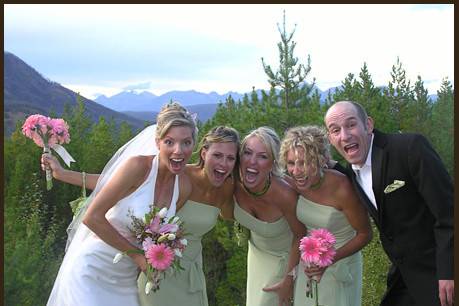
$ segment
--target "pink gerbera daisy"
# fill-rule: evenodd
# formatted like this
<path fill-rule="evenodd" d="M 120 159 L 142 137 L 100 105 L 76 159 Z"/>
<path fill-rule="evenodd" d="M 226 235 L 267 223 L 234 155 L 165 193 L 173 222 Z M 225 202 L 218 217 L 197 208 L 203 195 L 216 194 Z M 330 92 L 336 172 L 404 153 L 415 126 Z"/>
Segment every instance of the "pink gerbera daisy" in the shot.
<path fill-rule="evenodd" d="M 170 267 L 174 258 L 174 251 L 170 249 L 167 245 L 163 244 L 152 244 L 145 253 L 146 258 L 149 263 L 156 269 L 160 271 L 164 271 Z"/>
<path fill-rule="evenodd" d="M 332 264 L 333 263 L 333 259 L 336 254 L 336 250 L 332 247 L 328 249 L 321 254 L 317 263 L 318 266 L 322 267 L 326 267 Z"/>
<path fill-rule="evenodd" d="M 317 263 L 323 250 L 320 242 L 318 239 L 310 237 L 303 237 L 300 242 L 300 244 L 299 248 L 301 252 L 301 259 L 306 263 Z"/>
<path fill-rule="evenodd" d="M 336 242 L 336 240 L 333 234 L 332 234 L 326 229 L 320 228 L 322 229 L 319 229 L 311 230 L 310 237 L 316 238 L 321 240 L 324 243 L 331 246 L 332 245 Z"/>

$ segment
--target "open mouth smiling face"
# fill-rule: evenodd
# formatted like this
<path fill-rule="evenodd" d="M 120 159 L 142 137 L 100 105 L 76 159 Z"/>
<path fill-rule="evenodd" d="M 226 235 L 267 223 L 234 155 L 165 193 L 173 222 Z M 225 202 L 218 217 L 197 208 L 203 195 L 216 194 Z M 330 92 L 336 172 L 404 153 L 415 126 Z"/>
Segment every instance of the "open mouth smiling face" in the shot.
<path fill-rule="evenodd" d="M 191 156 L 194 144 L 192 134 L 191 128 L 184 126 L 178 126 L 176 127 L 171 127 L 164 137 L 161 139 L 157 140 L 157 144 L 160 150 L 160 156 L 161 160 L 167 160 L 167 166 L 172 173 L 177 174 L 181 173 L 185 168 L 186 164 Z"/>
<path fill-rule="evenodd" d="M 237 152 L 237 145 L 232 142 L 225 142 L 223 143 L 214 143 L 210 145 L 208 149 L 204 149 L 201 153 L 201 156 L 205 162 L 204 167 L 206 173 L 212 185 L 216 186 L 220 186 L 224 183 L 226 179 L 232 172 L 234 168 L 236 162 Z"/>
<path fill-rule="evenodd" d="M 340 103 L 333 106 L 329 111 L 325 119 L 327 128 L 329 133 L 329 141 L 344 158 L 351 164 L 362 165 L 365 163 L 371 141 L 371 135 L 373 131 L 373 121 L 369 116 L 366 121 L 362 123 L 362 119 L 359 117 L 355 108 L 351 103 Z"/>
<path fill-rule="evenodd" d="M 247 188 L 254 189 L 251 191 L 257 191 L 262 190 L 272 168 L 273 161 L 266 147 L 258 137 L 250 137 L 247 141 L 241 157 L 241 174 L 244 184 Z"/>
<path fill-rule="evenodd" d="M 309 174 L 313 172 L 312 167 L 305 165 L 305 161 L 304 150 L 302 147 L 297 147 L 294 149 L 290 149 L 287 153 L 286 159 L 287 169 L 288 174 L 294 179 L 295 184 L 297 188 L 301 190 L 307 188 L 310 184 L 311 178 Z"/>

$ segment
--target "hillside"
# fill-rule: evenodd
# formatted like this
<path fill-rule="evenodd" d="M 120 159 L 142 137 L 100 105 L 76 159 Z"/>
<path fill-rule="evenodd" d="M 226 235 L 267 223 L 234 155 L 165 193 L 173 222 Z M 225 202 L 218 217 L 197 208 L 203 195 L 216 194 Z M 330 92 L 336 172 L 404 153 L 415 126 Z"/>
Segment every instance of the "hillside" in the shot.
<path fill-rule="evenodd" d="M 66 103 L 73 107 L 77 104 L 77 93 L 70 90 L 53 81 L 47 79 L 38 72 L 12 53 L 4 52 L 4 135 L 10 135 L 14 129 L 17 120 L 23 119 L 30 114 L 39 113 L 44 115 L 48 115 L 53 112 L 58 116 L 62 115 Z M 143 127 L 143 121 L 118 112 L 114 111 L 86 98 L 82 97 L 85 104 L 87 114 L 93 121 L 97 121 L 101 115 L 107 119 L 113 118 L 117 124 L 125 121 L 136 129 Z"/>

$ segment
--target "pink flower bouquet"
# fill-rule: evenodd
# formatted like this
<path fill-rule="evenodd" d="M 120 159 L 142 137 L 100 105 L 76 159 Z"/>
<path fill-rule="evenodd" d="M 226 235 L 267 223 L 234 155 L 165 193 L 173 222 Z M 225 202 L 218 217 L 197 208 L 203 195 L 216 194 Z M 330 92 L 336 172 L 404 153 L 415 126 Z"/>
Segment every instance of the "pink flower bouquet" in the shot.
<path fill-rule="evenodd" d="M 51 148 L 53 149 L 63 158 L 67 165 L 69 165 L 71 161 L 74 161 L 72 157 L 58 144 L 69 143 L 70 140 L 70 136 L 68 132 L 68 124 L 62 119 L 54 119 L 38 114 L 30 115 L 25 121 L 22 127 L 22 133 L 28 138 L 32 139 L 38 146 L 43 148 L 43 153 L 51 153 Z M 46 171 L 47 191 L 52 188 L 52 177 L 51 172 L 48 168 Z"/>
<path fill-rule="evenodd" d="M 160 282 L 166 275 L 166 271 L 170 269 L 175 272 L 183 269 L 180 265 L 180 259 L 184 250 L 187 245 L 187 240 L 184 238 L 185 234 L 183 228 L 183 224 L 178 216 L 166 218 L 167 208 L 159 209 L 153 206 L 150 212 L 146 214 L 142 220 L 131 215 L 133 221 L 131 229 L 142 246 L 140 250 L 131 250 L 124 253 L 140 253 L 145 255 L 147 262 L 147 267 L 146 271 L 147 281 L 145 288 L 146 295 L 152 290 L 155 291 L 159 289 Z M 124 254 L 119 252 L 112 261 L 116 263 L 121 259 Z"/>
<path fill-rule="evenodd" d="M 336 240 L 333 234 L 326 229 L 314 229 L 316 230 L 311 230 L 309 235 L 304 237 L 300 240 L 300 244 L 299 248 L 301 253 L 301 259 L 307 267 L 315 266 L 322 267 L 327 267 L 333 263 L 333 259 L 336 253 L 335 246 Z M 318 293 L 317 280 L 312 278 L 308 282 L 306 295 L 311 298 L 315 295 L 315 306 L 320 306 L 318 303 Z M 311 293 L 311 284 L 314 285 L 315 294 Z"/>

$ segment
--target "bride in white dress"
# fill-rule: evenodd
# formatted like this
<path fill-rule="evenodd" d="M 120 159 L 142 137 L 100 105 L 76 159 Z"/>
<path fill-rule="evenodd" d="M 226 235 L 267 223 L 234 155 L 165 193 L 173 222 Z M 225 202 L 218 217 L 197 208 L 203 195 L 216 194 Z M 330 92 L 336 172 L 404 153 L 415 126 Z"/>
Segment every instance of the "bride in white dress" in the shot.
<path fill-rule="evenodd" d="M 86 205 L 75 218 L 70 226 L 69 237 L 71 241 L 54 284 L 47 306 L 70 306 L 83 305 L 87 306 L 122 305 L 134 306 L 139 305 L 137 283 L 139 269 L 145 271 L 146 261 L 142 254 L 130 253 L 114 265 L 113 260 L 115 254 L 140 247 L 129 229 L 132 220 L 131 215 L 141 218 L 149 209 L 150 204 L 154 203 L 156 207 L 168 207 L 168 217 L 175 215 L 177 205 L 181 206 L 186 201 L 191 190 L 190 182 L 183 172 L 192 152 L 197 136 L 196 126 L 193 117 L 177 103 L 172 103 L 165 106 L 158 115 L 157 125 L 149 126 L 119 150 L 106 165 L 98 180 L 97 184 Z"/>

